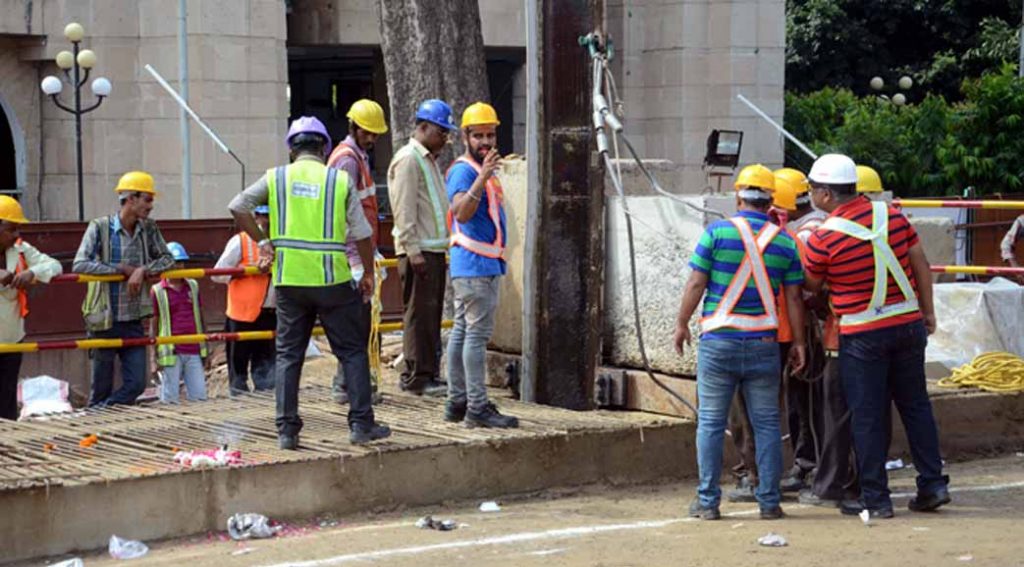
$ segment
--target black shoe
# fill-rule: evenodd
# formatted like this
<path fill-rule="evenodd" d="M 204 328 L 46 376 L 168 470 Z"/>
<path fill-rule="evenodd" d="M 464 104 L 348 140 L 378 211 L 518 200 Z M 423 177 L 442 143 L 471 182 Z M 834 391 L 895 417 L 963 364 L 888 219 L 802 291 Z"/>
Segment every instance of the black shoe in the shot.
<path fill-rule="evenodd" d="M 760 508 L 760 519 L 765 520 L 773 520 L 782 519 L 784 515 L 781 505 L 769 508 Z"/>
<path fill-rule="evenodd" d="M 798 496 L 798 501 L 800 504 L 813 506 L 834 508 L 838 508 L 840 505 L 840 500 L 823 498 L 813 493 L 814 492 L 810 489 L 801 490 Z"/>
<path fill-rule="evenodd" d="M 703 507 L 700 502 L 699 497 L 695 497 L 691 502 L 689 509 L 689 516 L 695 518 L 699 518 L 703 520 L 719 520 L 721 517 L 720 511 L 718 506 L 707 508 Z"/>
<path fill-rule="evenodd" d="M 346 391 L 341 391 L 333 393 L 333 398 L 336 403 L 344 405 L 349 403 L 349 397 Z"/>
<path fill-rule="evenodd" d="M 809 471 L 805 471 L 798 466 L 794 465 L 787 475 L 780 482 L 780 491 L 786 493 L 798 492 L 806 488 L 806 478 Z"/>
<path fill-rule="evenodd" d="M 374 423 L 368 426 L 364 425 L 354 424 L 351 427 L 349 439 L 351 444 L 359 445 L 386 438 L 391 436 L 391 431 L 388 426 Z"/>
<path fill-rule="evenodd" d="M 518 418 L 511 416 L 506 416 L 499 413 L 496 407 L 493 403 L 488 403 L 482 411 L 478 412 L 467 412 L 465 416 L 465 425 L 470 428 L 480 427 L 489 428 L 517 428 L 519 424 Z"/>
<path fill-rule="evenodd" d="M 383 402 L 384 396 L 382 392 L 374 390 L 371 396 L 371 401 L 372 405 L 377 405 Z"/>
<path fill-rule="evenodd" d="M 299 440 L 298 434 L 292 435 L 279 434 L 278 441 L 279 439 L 279 448 L 283 450 L 298 450 Z"/>
<path fill-rule="evenodd" d="M 936 510 L 940 507 L 951 502 L 951 498 L 947 488 L 940 488 L 939 490 L 927 495 L 922 495 L 920 492 L 916 497 L 911 499 L 908 504 L 908 510 L 916 512 L 931 512 Z"/>
<path fill-rule="evenodd" d="M 859 516 L 864 509 L 863 505 L 858 501 L 851 501 L 845 500 L 840 503 L 840 510 L 841 514 L 851 516 Z M 891 507 L 870 509 L 869 510 L 870 519 L 890 519 L 894 517 L 894 513 Z"/>
<path fill-rule="evenodd" d="M 455 423 L 461 422 L 465 419 L 467 411 L 467 406 L 465 402 L 461 403 L 455 403 L 450 400 L 446 401 L 444 417 L 445 421 Z"/>
<path fill-rule="evenodd" d="M 433 381 L 432 381 L 422 386 L 411 386 L 404 383 L 400 383 L 400 389 L 403 391 L 416 396 L 439 397 L 443 397 L 447 395 L 447 386 Z"/>
<path fill-rule="evenodd" d="M 732 503 L 751 503 L 756 502 L 755 490 L 754 486 L 750 483 L 749 477 L 745 476 L 739 479 L 735 488 L 726 492 L 726 499 Z"/>

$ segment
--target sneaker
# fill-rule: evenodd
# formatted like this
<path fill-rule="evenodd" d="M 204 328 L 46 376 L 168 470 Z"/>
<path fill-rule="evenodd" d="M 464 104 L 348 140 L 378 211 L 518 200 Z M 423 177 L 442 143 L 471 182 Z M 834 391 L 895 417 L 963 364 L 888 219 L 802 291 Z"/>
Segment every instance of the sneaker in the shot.
<path fill-rule="evenodd" d="M 918 492 L 917 496 L 911 499 L 908 504 L 908 510 L 916 512 L 931 512 L 936 510 L 940 507 L 951 502 L 951 498 L 947 488 L 942 488 L 930 494 L 924 495 Z"/>
<path fill-rule="evenodd" d="M 748 476 L 744 476 L 739 479 L 735 488 L 726 492 L 726 500 L 733 503 L 751 503 L 756 502 L 755 489 Z"/>
<path fill-rule="evenodd" d="M 391 431 L 388 426 L 375 423 L 368 425 L 352 424 L 349 438 L 351 444 L 359 445 L 386 438 L 391 436 Z"/>
<path fill-rule="evenodd" d="M 845 500 L 840 503 L 840 510 L 841 514 L 851 516 L 858 516 L 865 509 L 859 501 L 847 501 Z M 894 513 L 891 507 L 868 509 L 870 519 L 890 519 L 894 517 Z"/>
<path fill-rule="evenodd" d="M 718 506 L 707 508 L 701 505 L 699 497 L 695 497 L 691 502 L 689 509 L 689 516 L 695 518 L 699 518 L 706 521 L 715 520 L 719 520 L 721 517 L 720 511 Z"/>
<path fill-rule="evenodd" d="M 447 395 L 447 387 L 446 385 L 431 381 L 423 386 L 410 386 L 404 383 L 400 383 L 400 389 L 404 392 L 417 396 L 438 397 L 443 397 Z"/>
<path fill-rule="evenodd" d="M 822 498 L 817 495 L 810 489 L 805 489 L 800 491 L 798 498 L 799 504 L 821 507 L 838 508 L 840 505 L 840 500 L 824 498 Z"/>
<path fill-rule="evenodd" d="M 809 471 L 805 471 L 795 464 L 780 482 L 780 491 L 786 493 L 798 492 L 806 488 L 806 479 Z"/>
<path fill-rule="evenodd" d="M 278 436 L 279 444 L 279 448 L 283 450 L 298 450 L 299 441 L 298 434 L 290 435 L 281 434 Z"/>
<path fill-rule="evenodd" d="M 760 508 L 760 519 L 765 520 L 774 520 L 781 519 L 785 516 L 780 505 L 768 508 Z"/>
<path fill-rule="evenodd" d="M 461 403 L 455 403 L 450 400 L 446 400 L 444 417 L 445 421 L 455 423 L 461 422 L 465 419 L 467 411 L 467 406 L 465 402 Z"/>
<path fill-rule="evenodd" d="M 501 415 L 493 403 L 488 403 L 482 411 L 478 412 L 468 411 L 465 417 L 465 425 L 470 428 L 480 427 L 489 428 L 516 428 L 520 425 L 517 417 Z"/>

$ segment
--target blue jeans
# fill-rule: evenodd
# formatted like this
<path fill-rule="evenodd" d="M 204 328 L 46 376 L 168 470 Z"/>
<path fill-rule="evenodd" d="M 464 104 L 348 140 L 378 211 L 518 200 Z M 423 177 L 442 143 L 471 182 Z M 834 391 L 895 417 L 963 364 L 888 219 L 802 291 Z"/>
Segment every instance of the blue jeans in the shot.
<path fill-rule="evenodd" d="M 184 382 L 189 401 L 202 401 L 207 399 L 204 367 L 202 357 L 196 354 L 187 354 L 185 355 L 177 355 L 175 365 L 162 368 L 163 379 L 159 396 L 162 403 L 179 404 L 181 382 Z"/>
<path fill-rule="evenodd" d="M 722 497 L 719 483 L 722 467 L 724 437 L 730 405 L 737 388 L 741 389 L 746 402 L 747 410 L 754 434 L 759 481 L 755 494 L 761 508 L 773 508 L 779 505 L 781 498 L 779 486 L 783 461 L 780 424 L 779 393 L 781 377 L 779 344 L 773 340 L 751 339 L 706 339 L 699 342 L 697 373 L 698 401 L 697 455 L 699 470 L 698 494 L 702 507 L 709 508 L 718 506 Z"/>
<path fill-rule="evenodd" d="M 937 428 L 927 393 L 924 367 L 927 333 L 921 321 L 893 327 L 841 336 L 839 361 L 841 379 L 851 414 L 851 423 L 861 488 L 861 499 L 865 508 L 876 509 L 892 507 L 885 464 L 889 445 L 888 409 L 893 401 L 903 422 L 917 474 L 917 490 L 923 494 L 931 494 L 947 485 L 943 475 Z"/>
<path fill-rule="evenodd" d="M 146 347 L 128 347 L 117 349 L 97 349 L 92 352 L 92 380 L 89 406 L 124 404 L 134 404 L 137 398 L 144 392 L 146 384 Z M 146 336 L 141 321 L 114 322 L 111 328 L 105 331 L 93 332 L 89 334 L 90 338 L 140 338 Z M 121 357 L 122 385 L 117 391 L 113 391 L 114 367 L 115 357 Z"/>
<path fill-rule="evenodd" d="M 486 387 L 486 349 L 495 325 L 495 312 L 498 304 L 499 276 L 454 278 L 452 284 L 454 295 L 454 323 L 447 346 L 448 366 L 448 399 L 455 404 L 467 404 L 469 412 L 480 413 L 488 403 Z"/>

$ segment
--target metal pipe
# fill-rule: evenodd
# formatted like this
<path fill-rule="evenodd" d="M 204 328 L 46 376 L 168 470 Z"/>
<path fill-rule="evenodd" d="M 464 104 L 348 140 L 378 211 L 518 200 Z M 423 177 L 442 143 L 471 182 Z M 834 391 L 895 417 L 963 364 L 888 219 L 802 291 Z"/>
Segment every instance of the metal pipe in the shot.
<path fill-rule="evenodd" d="M 1002 275 L 1006 276 L 1011 275 L 1024 275 L 1024 268 L 1019 267 L 981 266 L 963 266 L 941 265 L 931 265 L 930 270 L 934 273 L 959 274 L 982 275 L 998 276 Z"/>
<path fill-rule="evenodd" d="M 808 155 L 813 159 L 817 159 L 819 157 L 797 138 L 786 130 L 758 107 L 741 94 L 737 94 L 737 98 L 753 110 L 757 114 L 765 120 Z"/>
<path fill-rule="evenodd" d="M 78 63 L 78 57 L 80 50 L 80 42 L 75 41 L 73 45 L 74 64 L 73 69 L 74 109 L 75 124 L 77 179 L 78 205 L 78 216 L 80 222 L 85 220 L 84 208 L 83 154 L 82 143 L 82 124 L 80 67 Z"/>
<path fill-rule="evenodd" d="M 522 316 L 522 369 L 520 385 L 520 399 L 530 403 L 536 401 L 536 346 L 537 338 L 534 322 L 537 312 L 537 275 L 534 260 L 536 253 L 540 211 L 540 170 L 542 157 L 539 153 L 541 131 L 540 123 L 542 107 L 540 99 L 540 49 L 538 32 L 541 24 L 539 14 L 539 0 L 524 0 L 526 18 L 526 101 L 527 107 L 526 124 L 527 188 L 527 213 L 524 240 L 523 291 Z"/>
<path fill-rule="evenodd" d="M 953 208 L 986 209 L 1024 210 L 1024 201 L 996 200 L 937 200 L 915 199 L 894 199 L 891 203 L 895 206 L 909 208 Z"/>
<path fill-rule="evenodd" d="M 248 276 L 261 274 L 257 266 L 248 266 L 243 268 L 192 268 L 168 270 L 159 274 L 156 278 L 165 279 L 192 278 L 200 278 L 216 276 Z M 119 274 L 104 275 L 82 274 L 75 274 L 60 274 L 53 278 L 50 283 L 76 283 L 99 282 L 113 282 L 126 281 L 126 276 Z"/>
<path fill-rule="evenodd" d="M 186 111 L 181 107 L 179 114 L 182 148 L 182 218 L 191 220 L 192 216 L 191 156 L 190 125 Z M 187 0 L 179 0 L 178 17 L 179 22 L 178 31 L 178 49 L 179 89 L 183 100 L 187 102 L 189 97 L 188 37 L 187 26 Z"/>

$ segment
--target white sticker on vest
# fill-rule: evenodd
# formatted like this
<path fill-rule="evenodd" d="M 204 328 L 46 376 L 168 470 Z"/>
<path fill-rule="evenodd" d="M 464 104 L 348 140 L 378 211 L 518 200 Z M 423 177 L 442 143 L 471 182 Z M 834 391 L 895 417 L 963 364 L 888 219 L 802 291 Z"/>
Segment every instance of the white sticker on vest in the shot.
<path fill-rule="evenodd" d="M 310 184 L 296 181 L 292 183 L 291 190 L 291 196 L 315 199 L 319 199 L 321 189 L 320 185 Z"/>

